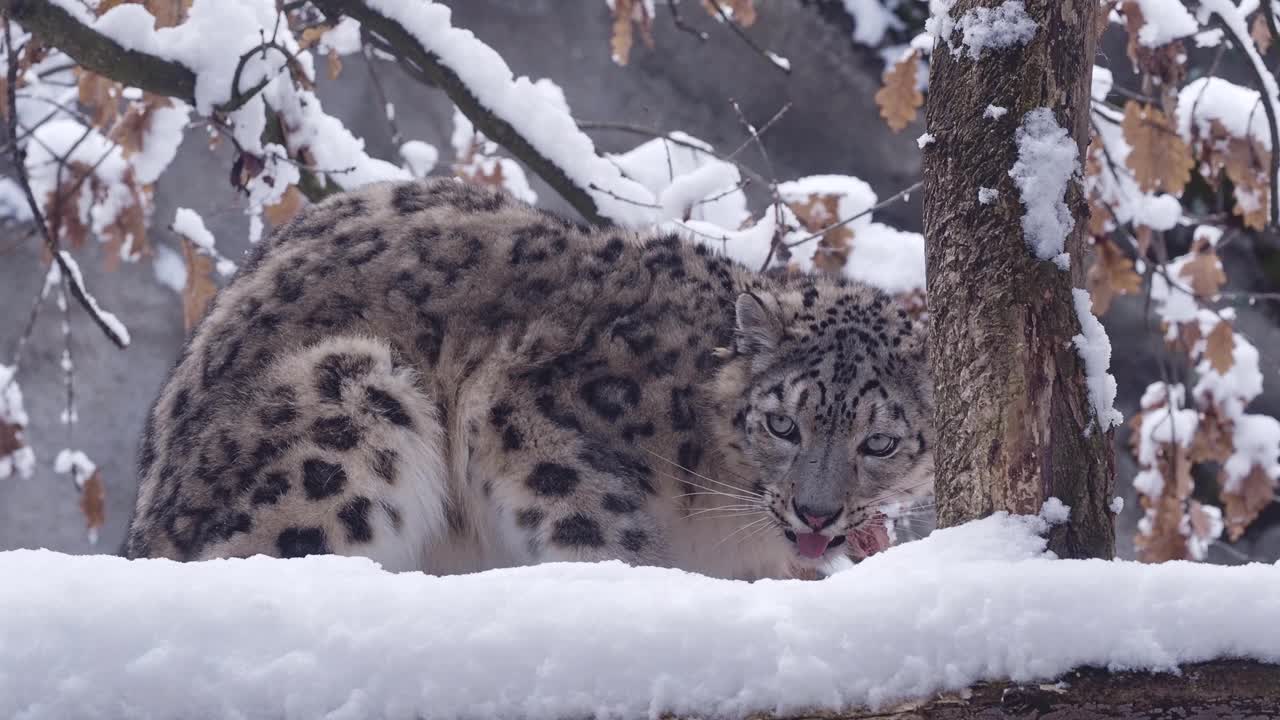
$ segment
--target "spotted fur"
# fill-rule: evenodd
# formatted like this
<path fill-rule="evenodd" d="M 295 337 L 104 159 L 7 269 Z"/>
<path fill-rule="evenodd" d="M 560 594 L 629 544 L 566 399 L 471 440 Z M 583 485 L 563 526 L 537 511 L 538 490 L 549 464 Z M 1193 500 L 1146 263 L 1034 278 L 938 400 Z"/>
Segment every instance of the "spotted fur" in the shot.
<path fill-rule="evenodd" d="M 840 280 L 765 277 L 708 249 L 676 238 L 578 226 L 489 190 L 447 181 L 375 185 L 313 206 L 260 245 L 196 330 L 150 412 L 139 455 L 141 486 L 127 545 L 127 555 L 186 560 L 264 554 L 287 557 L 329 552 L 370 556 L 389 568 L 455 572 L 545 561 L 619 559 L 735 577 L 786 577 L 819 561 L 801 558 L 790 538 L 806 527 L 805 513 L 822 513 L 833 546 L 868 521 L 877 504 L 927 492 L 931 474 L 931 400 L 920 329 L 882 293 Z M 889 457 L 871 457 L 865 449 L 888 436 L 898 443 Z"/>

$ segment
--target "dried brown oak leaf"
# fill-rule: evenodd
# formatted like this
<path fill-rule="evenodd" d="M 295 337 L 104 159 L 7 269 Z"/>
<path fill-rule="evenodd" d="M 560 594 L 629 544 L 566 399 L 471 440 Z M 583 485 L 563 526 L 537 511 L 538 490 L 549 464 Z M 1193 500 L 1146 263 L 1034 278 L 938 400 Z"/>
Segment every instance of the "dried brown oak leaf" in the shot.
<path fill-rule="evenodd" d="M 1188 182 L 1195 163 L 1188 145 L 1177 133 L 1169 119 L 1157 107 L 1142 105 L 1132 100 L 1126 103 L 1123 130 L 1125 140 L 1132 147 L 1125 164 L 1132 170 L 1141 189 L 1147 192 L 1159 190 L 1179 196 Z"/>
<path fill-rule="evenodd" d="M 100 470 L 95 469 L 91 475 L 83 481 L 81 489 L 80 507 L 86 522 L 86 528 L 90 534 L 91 538 L 95 538 L 99 529 L 105 524 L 105 486 L 101 477 Z"/>
<path fill-rule="evenodd" d="M 1153 511 L 1149 534 L 1140 533 L 1134 538 L 1139 560 L 1152 563 L 1186 559 L 1190 556 L 1186 540 L 1181 531 L 1187 501 L 1193 486 L 1191 471 L 1192 464 L 1188 449 L 1180 444 L 1165 443 L 1161 445 L 1157 457 L 1157 469 L 1164 480 L 1161 494 L 1156 497 L 1141 495 L 1141 504 L 1145 509 Z"/>
<path fill-rule="evenodd" d="M 841 274 L 846 263 L 855 231 L 846 225 L 825 232 L 818 242 L 818 246 L 813 255 L 814 265 L 821 270 L 833 274 Z M 808 231 L 817 232 L 841 220 L 838 211 L 840 196 L 828 194 L 823 195 L 811 194 L 802 201 L 794 201 L 787 204 Z"/>
<path fill-rule="evenodd" d="M 1121 7 L 1128 34 L 1128 54 L 1131 60 L 1143 74 L 1157 78 L 1163 87 L 1176 88 L 1180 86 L 1186 72 L 1185 48 L 1181 40 L 1175 39 L 1156 47 L 1150 47 L 1141 41 L 1141 31 L 1147 24 L 1137 0 L 1125 0 Z M 1109 17 L 1110 13 L 1104 12 L 1102 14 Z"/>
<path fill-rule="evenodd" d="M 647 4 L 642 0 L 615 0 L 612 10 L 613 18 L 610 42 L 611 46 L 611 58 L 616 64 L 624 66 L 628 63 L 634 40 L 634 30 L 638 28 L 642 39 L 646 46 L 650 48 L 654 46 L 652 31 L 653 17 L 649 14 Z"/>
<path fill-rule="evenodd" d="M 184 328 L 189 333 L 203 316 L 217 290 L 213 280 L 214 263 L 211 257 L 200 252 L 190 240 L 184 237 L 182 241 L 183 258 L 187 273 L 182 295 Z"/>
<path fill-rule="evenodd" d="M 1260 53 L 1264 55 L 1268 52 L 1272 42 L 1272 36 L 1266 20 L 1262 12 L 1258 12 L 1251 23 L 1250 31 L 1250 35 L 1256 44 Z"/>
<path fill-rule="evenodd" d="M 1133 262 L 1110 240 L 1102 239 L 1096 245 L 1096 257 L 1087 274 L 1087 287 L 1092 298 L 1092 310 L 1095 315 L 1102 316 L 1107 312 L 1116 295 L 1139 293 L 1141 286 L 1141 277 L 1136 273 Z"/>
<path fill-rule="evenodd" d="M 294 217 L 305 204 L 303 195 L 295 185 L 289 185 L 278 202 L 264 207 L 264 214 L 273 227 L 278 227 L 287 223 Z"/>
<path fill-rule="evenodd" d="M 923 96 L 919 89 L 917 79 L 919 51 L 912 51 L 887 70 L 883 77 L 884 85 L 875 95 L 875 101 L 880 110 L 880 114 L 894 133 L 900 132 L 916 119 L 918 110 L 923 103 Z"/>
<path fill-rule="evenodd" d="M 17 451 L 25 446 L 21 438 L 23 427 L 17 424 L 12 424 L 0 419 L 0 458 L 5 457 Z"/>
<path fill-rule="evenodd" d="M 113 123 L 119 114 L 119 107 L 123 89 L 121 84 L 98 74 L 76 67 L 72 72 L 77 78 L 78 103 L 91 112 L 93 126 L 104 131 Z"/>
<path fill-rule="evenodd" d="M 1275 483 L 1261 467 L 1254 465 L 1234 493 L 1225 490 L 1225 475 L 1220 477 L 1224 488 L 1220 496 L 1224 504 L 1225 518 L 1229 539 L 1235 541 L 1241 537 L 1249 525 L 1276 497 Z"/>
<path fill-rule="evenodd" d="M 340 75 L 343 68 L 343 64 L 337 51 L 331 48 L 327 55 L 327 64 L 328 78 L 335 81 Z"/>
<path fill-rule="evenodd" d="M 1221 375 L 1225 375 L 1234 366 L 1234 332 L 1230 323 L 1225 320 L 1220 320 L 1206 338 L 1205 356 L 1214 370 Z"/>
<path fill-rule="evenodd" d="M 1093 183 L 1094 187 L 1089 193 L 1089 231 L 1091 236 L 1100 238 L 1105 237 L 1108 231 L 1108 226 L 1113 219 L 1112 214 L 1101 196 L 1100 188 L 1102 183 Z M 1085 171 L 1086 177 L 1093 178 L 1100 177 L 1104 171 L 1105 152 L 1099 136 L 1094 135 L 1086 152 Z"/>
<path fill-rule="evenodd" d="M 1192 291 L 1200 298 L 1211 298 L 1217 295 L 1226 279 L 1220 260 L 1215 252 L 1210 247 L 1199 252 L 1189 261 L 1182 266 L 1179 272 L 1180 276 L 1190 281 Z"/>
<path fill-rule="evenodd" d="M 1221 418 L 1216 408 L 1211 405 L 1200 416 L 1190 450 L 1190 459 L 1195 463 L 1211 461 L 1220 463 L 1225 461 L 1234 452 L 1233 439 L 1233 423 L 1228 419 Z"/>

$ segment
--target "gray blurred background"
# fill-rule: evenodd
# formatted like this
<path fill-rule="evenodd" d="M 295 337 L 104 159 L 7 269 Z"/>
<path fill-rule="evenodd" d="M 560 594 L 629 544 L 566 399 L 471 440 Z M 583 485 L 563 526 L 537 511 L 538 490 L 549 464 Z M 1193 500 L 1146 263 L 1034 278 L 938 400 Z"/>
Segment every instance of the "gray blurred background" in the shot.
<path fill-rule="evenodd" d="M 554 79 L 563 89 L 579 121 L 622 121 L 663 131 L 682 130 L 728 151 L 747 138 L 729 103 L 737 99 L 749 121 L 760 126 L 788 102 L 792 108 L 762 139 L 779 180 L 820 173 L 852 174 L 868 181 L 883 199 L 918 180 L 920 123 L 895 136 L 883 124 L 872 98 L 880 83 L 882 64 L 877 52 L 851 43 L 852 24 L 836 1 L 776 0 L 759 1 L 760 20 L 749 32 L 758 43 L 789 59 L 794 72 L 782 75 L 725 28 L 709 21 L 695 3 L 683 3 L 685 19 L 712 36 L 704 43 L 672 26 L 664 2 L 659 4 L 654 50 L 637 43 L 627 68 L 609 61 L 609 11 L 600 0 L 452 0 L 455 22 L 498 50 L 517 74 Z M 79 420 L 72 437 L 58 419 L 65 405 L 59 360 L 63 348 L 57 308 L 48 302 L 25 351 L 19 378 L 31 421 L 26 433 L 37 454 L 38 468 L 32 477 L 0 480 L 0 549 L 44 547 L 65 552 L 115 552 L 123 536 L 135 495 L 135 448 L 147 408 L 176 357 L 184 336 L 180 296 L 158 282 L 150 259 L 105 273 L 99 247 L 88 247 L 78 255 L 88 283 L 103 305 L 126 321 L 134 340 L 128 351 L 117 351 L 76 307 L 71 311 Z M 157 184 L 151 244 L 176 248 L 176 238 L 166 229 L 179 206 L 200 212 L 224 254 L 235 259 L 247 246 L 247 218 L 227 178 L 232 159 L 226 143 L 211 153 L 201 132 L 192 131 L 173 164 Z M 1162 352 L 1140 299 L 1119 299 L 1104 321 L 1113 341 L 1112 369 L 1120 385 L 1119 409 L 1131 417 L 1143 388 L 1158 377 Z M 351 54 L 338 81 L 319 80 L 319 92 L 327 112 L 344 120 L 375 157 L 399 160 L 364 58 Z M 17 230 L 0 234 L 0 361 L 8 363 L 44 274 L 36 240 Z M 416 83 L 392 64 L 374 62 L 405 139 L 425 140 L 442 152 L 435 174 L 448 172 L 452 106 L 442 92 Z M 97 546 L 87 543 L 75 486 L 52 470 L 53 456 L 63 447 L 81 448 L 98 463 L 107 487 L 106 523 Z M 1267 391 L 1250 409 L 1275 415 L 1280 411 L 1280 336 L 1273 307 L 1242 305 L 1238 327 L 1260 348 Z M 1246 290 L 1275 289 L 1276 244 L 1272 238 L 1241 236 L 1223 254 L 1233 287 Z M 1280 513 L 1275 505 L 1236 547 L 1213 546 L 1210 559 L 1221 562 L 1280 559 Z M 1126 449 L 1127 429 L 1118 433 L 1119 489 L 1127 504 L 1120 521 L 1120 555 L 1132 557 L 1132 535 L 1139 513 L 1130 484 L 1135 467 Z M 877 212 L 877 220 L 909 230 L 920 231 L 919 197 Z M 602 151 L 619 152 L 638 145 L 645 138 L 605 131 L 591 133 Z M 571 214 L 556 194 L 534 178 L 541 205 Z M 1111 37 L 1108 48 L 1123 82 L 1124 48 Z M 740 158 L 758 172 L 769 173 L 758 152 L 751 149 Z M 765 204 L 764 188 L 748 188 L 757 213 Z"/>

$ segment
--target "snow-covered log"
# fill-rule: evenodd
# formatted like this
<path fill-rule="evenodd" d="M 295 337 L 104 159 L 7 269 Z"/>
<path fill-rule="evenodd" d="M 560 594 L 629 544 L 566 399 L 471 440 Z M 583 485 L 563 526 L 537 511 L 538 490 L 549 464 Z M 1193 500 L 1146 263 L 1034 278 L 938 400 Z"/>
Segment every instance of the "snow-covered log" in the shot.
<path fill-rule="evenodd" d="M 1280 663 L 1280 567 L 1260 564 L 1232 568 L 1179 562 L 1153 565 L 1124 562 L 1055 560 L 1045 549 L 1046 520 L 1000 514 L 891 549 L 821 581 L 726 581 L 665 569 L 605 564 L 555 564 L 450 577 L 386 573 L 367 560 L 329 556 L 287 561 L 258 558 L 186 564 L 25 551 L 0 553 L 0 717 L 303 718 L 656 718 L 664 714 L 707 717 L 845 712 L 848 717 L 972 717 L 984 708 L 1024 717 L 1077 702 L 1094 717 L 1142 717 L 1161 707 L 1279 709 L 1280 669 L 1255 663 Z M 1223 658 L 1254 661 L 1194 666 L 1179 676 L 1178 667 Z"/>

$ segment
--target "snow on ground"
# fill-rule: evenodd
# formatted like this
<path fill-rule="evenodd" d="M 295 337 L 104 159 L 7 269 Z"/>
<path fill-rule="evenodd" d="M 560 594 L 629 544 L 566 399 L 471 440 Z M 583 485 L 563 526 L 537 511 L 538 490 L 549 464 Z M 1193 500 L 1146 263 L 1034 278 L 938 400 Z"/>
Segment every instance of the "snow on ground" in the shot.
<path fill-rule="evenodd" d="M 825 581 L 728 582 L 665 569 L 627 567 L 619 563 L 547 565 L 444 578 L 383 572 L 368 560 L 331 557 L 284 561 L 261 558 L 191 564 L 21 551 L 0 554 L 0 716 L 30 719 L 87 717 L 318 718 L 657 717 L 664 712 L 721 716 L 886 703 L 961 688 L 986 677 L 1045 682 L 1076 666 L 1171 671 L 1180 664 L 1228 656 L 1280 663 L 1280 623 L 1275 623 L 1280 567 L 1052 560 L 1044 551 L 1044 520 L 998 515 L 889 550 Z"/>

